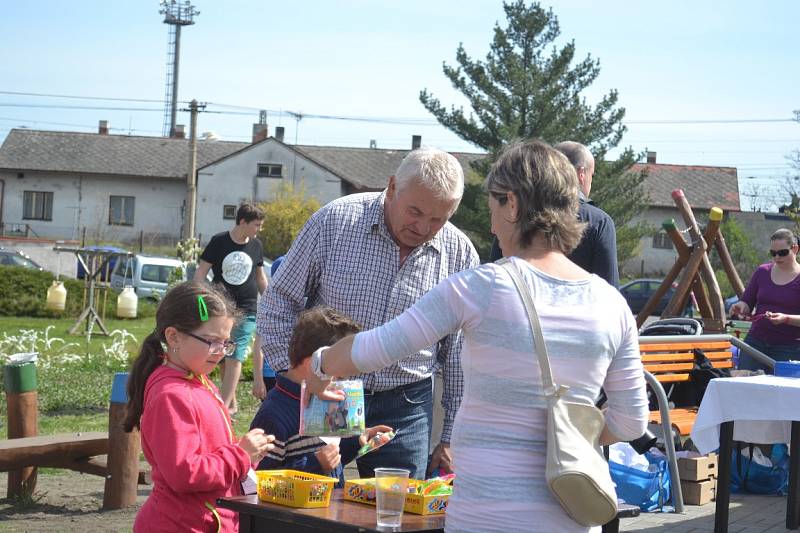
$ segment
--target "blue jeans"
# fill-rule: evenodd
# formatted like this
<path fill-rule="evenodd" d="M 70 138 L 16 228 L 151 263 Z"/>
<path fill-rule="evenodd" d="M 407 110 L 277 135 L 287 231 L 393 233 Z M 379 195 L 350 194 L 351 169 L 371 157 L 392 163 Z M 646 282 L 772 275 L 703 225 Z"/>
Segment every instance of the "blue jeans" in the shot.
<path fill-rule="evenodd" d="M 432 421 L 433 400 L 432 381 L 429 377 L 418 382 L 386 391 L 377 392 L 365 391 L 365 404 L 366 426 L 370 427 L 381 424 L 391 426 L 398 435 L 387 444 L 357 460 L 360 478 L 374 478 L 374 467 L 388 467 L 409 469 L 411 478 L 424 480 L 427 468 Z"/>
<path fill-rule="evenodd" d="M 770 344 L 754 338 L 750 335 L 747 335 L 743 342 L 760 351 L 776 361 L 786 361 L 800 357 L 800 343 L 784 344 Z M 738 368 L 748 370 L 764 370 L 765 373 L 772 373 L 769 369 L 748 355 L 744 351 L 740 351 L 740 355 Z"/>

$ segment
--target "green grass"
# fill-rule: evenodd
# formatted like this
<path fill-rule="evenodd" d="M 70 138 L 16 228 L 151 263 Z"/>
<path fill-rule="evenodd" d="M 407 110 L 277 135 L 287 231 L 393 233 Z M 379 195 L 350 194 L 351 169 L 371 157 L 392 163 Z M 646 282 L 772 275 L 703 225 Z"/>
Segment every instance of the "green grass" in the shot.
<path fill-rule="evenodd" d="M 115 339 L 95 334 L 88 344 L 84 335 L 69 335 L 68 331 L 74 323 L 74 319 L 0 317 L 0 362 L 7 354 L 32 350 L 28 340 L 18 343 L 2 343 L 3 339 L 10 337 L 22 337 L 21 330 L 33 330 L 37 332 L 38 348 L 43 349 L 42 340 L 48 327 L 52 326 L 47 333 L 48 339 L 59 338 L 65 342 L 56 341 L 51 343 L 51 350 L 44 350 L 37 365 L 39 413 L 39 434 L 44 435 L 69 432 L 90 431 L 106 431 L 108 426 L 108 407 L 114 372 L 129 370 L 130 362 L 138 352 L 138 344 L 154 327 L 155 321 L 153 317 L 132 320 L 110 319 L 105 322 L 109 331 L 125 330 L 137 339 L 125 342 L 122 357 L 117 350 L 109 357 L 106 350 Z M 260 403 L 251 395 L 252 365 L 249 357 L 243 368 L 243 377 L 238 386 L 239 414 L 233 424 L 238 436 L 248 432 L 250 422 Z M 6 402 L 4 390 L 0 389 L 0 438 L 6 437 Z M 220 386 L 219 372 L 215 370 L 211 377 Z"/>

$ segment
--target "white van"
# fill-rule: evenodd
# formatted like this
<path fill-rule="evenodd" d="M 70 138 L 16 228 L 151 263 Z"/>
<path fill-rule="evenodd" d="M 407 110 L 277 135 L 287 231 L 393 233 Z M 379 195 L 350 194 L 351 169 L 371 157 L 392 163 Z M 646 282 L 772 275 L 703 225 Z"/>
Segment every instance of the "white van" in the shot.
<path fill-rule="evenodd" d="M 116 290 L 122 290 L 124 286 L 133 286 L 138 297 L 143 298 L 147 297 L 158 298 L 166 292 L 170 276 L 175 269 L 183 264 L 178 258 L 152 256 L 137 254 L 126 257 L 120 257 L 111 274 L 111 287 Z"/>

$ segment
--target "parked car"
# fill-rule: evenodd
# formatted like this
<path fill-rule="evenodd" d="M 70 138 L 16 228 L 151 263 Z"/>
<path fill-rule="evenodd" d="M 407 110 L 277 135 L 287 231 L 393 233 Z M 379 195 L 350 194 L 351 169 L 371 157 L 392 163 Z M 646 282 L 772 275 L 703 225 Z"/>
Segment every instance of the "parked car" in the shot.
<path fill-rule="evenodd" d="M 175 269 L 184 264 L 179 259 L 172 257 L 163 257 L 138 254 L 128 257 L 123 256 L 119 258 L 111 274 L 111 287 L 119 291 L 125 286 L 133 286 L 136 293 L 140 298 L 150 297 L 155 298 L 159 297 L 166 292 L 170 276 Z"/>
<path fill-rule="evenodd" d="M 0 247 L 0 265 L 11 266 L 19 266 L 42 271 L 43 269 L 39 264 L 34 261 L 27 255 L 19 251 Z"/>
<path fill-rule="evenodd" d="M 120 256 L 113 256 L 109 261 L 108 268 L 101 271 L 96 278 L 97 280 L 106 281 L 106 274 L 112 272 Z M 110 246 L 88 246 L 84 249 L 91 250 L 95 250 L 126 253 L 129 251 L 121 248 Z M 77 270 L 77 279 L 84 279 L 86 275 L 85 269 L 81 263 L 76 260 Z M 95 268 L 99 268 L 99 262 Z"/>
<path fill-rule="evenodd" d="M 637 314 L 642 310 L 653 294 L 657 291 L 663 280 L 657 279 L 635 279 L 625 284 L 620 287 L 620 292 L 626 300 L 633 314 Z M 675 292 L 676 284 L 673 283 L 666 293 L 661 299 L 651 313 L 651 315 L 661 315 Z M 690 298 L 684 311 L 684 315 L 691 315 L 692 303 Z"/>

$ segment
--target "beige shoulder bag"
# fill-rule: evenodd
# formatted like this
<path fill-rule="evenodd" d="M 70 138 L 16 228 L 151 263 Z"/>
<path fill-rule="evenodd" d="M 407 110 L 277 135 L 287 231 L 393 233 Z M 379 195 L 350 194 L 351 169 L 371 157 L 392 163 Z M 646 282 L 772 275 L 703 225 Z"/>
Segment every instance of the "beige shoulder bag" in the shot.
<path fill-rule="evenodd" d="M 569 387 L 554 384 L 546 348 L 532 296 L 519 271 L 509 259 L 499 262 L 509 273 L 523 301 L 530 323 L 540 367 L 543 388 L 547 403 L 547 443 L 546 480 L 550 490 L 570 517 L 582 526 L 597 526 L 605 524 L 615 518 L 617 511 L 617 498 L 614 485 L 611 479 L 608 465 L 601 453 L 598 440 L 605 424 L 603 414 L 593 405 L 571 402 L 564 397 Z"/>

